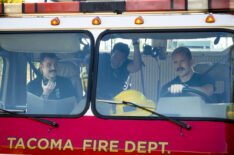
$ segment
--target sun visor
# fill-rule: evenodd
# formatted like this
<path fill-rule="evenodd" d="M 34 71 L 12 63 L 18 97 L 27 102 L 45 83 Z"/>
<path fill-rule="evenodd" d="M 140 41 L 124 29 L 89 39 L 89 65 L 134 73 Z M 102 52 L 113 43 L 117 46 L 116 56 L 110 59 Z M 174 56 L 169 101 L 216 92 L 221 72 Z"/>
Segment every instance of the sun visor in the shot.
<path fill-rule="evenodd" d="M 29 33 L 31 34 L 1 34 L 0 37 L 0 47 L 8 51 L 31 53 L 33 52 L 40 53 L 70 53 L 77 52 L 80 48 L 80 39 L 85 36 L 83 35 L 85 34 L 65 33 L 33 33 L 35 34 Z"/>

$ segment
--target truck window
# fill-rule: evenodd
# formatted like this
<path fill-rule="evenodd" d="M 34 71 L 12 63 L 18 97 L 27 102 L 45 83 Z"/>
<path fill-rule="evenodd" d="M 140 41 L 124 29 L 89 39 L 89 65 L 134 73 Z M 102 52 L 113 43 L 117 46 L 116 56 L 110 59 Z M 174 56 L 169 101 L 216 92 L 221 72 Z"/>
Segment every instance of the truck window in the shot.
<path fill-rule="evenodd" d="M 3 87 L 4 89 L 3 85 L 4 87 L 5 72 L 6 62 L 3 56 L 0 56 L 0 106 L 1 108 L 4 107 L 2 95 L 3 95 Z"/>
<path fill-rule="evenodd" d="M 214 32 L 209 30 L 208 32 L 203 31 L 199 32 L 188 32 L 158 31 L 135 33 L 126 33 L 121 31 L 104 33 L 99 42 L 99 53 L 98 70 L 95 108 L 98 114 L 104 116 L 131 116 L 158 117 L 149 112 L 136 107 L 123 104 L 123 101 L 131 102 L 158 113 L 173 117 L 203 117 L 228 118 L 228 110 L 232 105 L 232 87 L 233 83 L 232 74 L 233 63 L 231 58 L 233 54 L 233 33 L 220 31 Z M 135 72 L 129 72 L 128 67 L 134 60 L 135 45 L 139 47 L 141 58 L 141 68 Z M 129 48 L 130 53 L 127 58 L 119 58 L 119 62 L 124 61 L 115 66 L 114 54 L 117 52 L 123 52 L 124 48 L 120 47 L 115 52 L 115 46 L 120 43 Z M 136 39 L 138 43 L 134 43 Z"/>
<path fill-rule="evenodd" d="M 3 103 L 6 110 L 17 111 L 28 114 L 51 115 L 78 115 L 84 112 L 87 107 L 86 103 L 87 101 L 88 77 L 91 49 L 91 39 L 89 34 L 81 32 L 71 33 L 37 33 L 15 34 L 0 34 L 0 44 L 2 48 L 9 56 L 9 73 L 7 79 L 6 100 L 7 101 Z M 2 59 L 0 59 L 1 67 L 3 66 Z"/>

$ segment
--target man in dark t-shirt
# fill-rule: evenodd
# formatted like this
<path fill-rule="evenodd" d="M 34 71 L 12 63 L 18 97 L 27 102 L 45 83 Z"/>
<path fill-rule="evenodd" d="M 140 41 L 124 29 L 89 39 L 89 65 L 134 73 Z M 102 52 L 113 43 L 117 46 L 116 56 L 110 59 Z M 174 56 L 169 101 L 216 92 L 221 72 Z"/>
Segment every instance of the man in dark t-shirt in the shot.
<path fill-rule="evenodd" d="M 181 95 L 183 90 L 185 87 L 192 88 L 204 93 L 208 96 L 212 95 L 214 91 L 214 80 L 211 78 L 207 76 L 196 73 L 193 70 L 193 62 L 191 53 L 189 49 L 185 47 L 179 47 L 173 52 L 172 56 L 175 69 L 178 76 L 174 79 L 168 83 L 163 86 L 161 90 L 161 96 L 177 96 Z"/>
<path fill-rule="evenodd" d="M 128 57 L 130 50 L 127 44 L 122 43 L 118 43 L 114 46 L 110 56 L 108 53 L 102 54 L 100 54 L 99 59 L 98 77 L 97 90 L 97 98 L 102 99 L 111 99 L 115 96 L 122 91 L 123 91 L 124 85 L 130 73 L 136 72 L 140 69 L 141 61 L 139 49 L 139 43 L 135 40 L 133 40 L 134 50 L 134 59 L 129 61 Z"/>
<path fill-rule="evenodd" d="M 51 53 L 44 53 L 42 54 L 41 55 L 40 70 L 42 74 L 42 77 L 38 76 L 35 80 L 31 81 L 27 86 L 27 91 L 37 96 L 41 97 L 45 99 L 60 99 L 69 97 L 76 96 L 75 90 L 72 85 L 72 84 L 69 79 L 58 76 L 56 74 L 57 58 L 55 54 Z"/>

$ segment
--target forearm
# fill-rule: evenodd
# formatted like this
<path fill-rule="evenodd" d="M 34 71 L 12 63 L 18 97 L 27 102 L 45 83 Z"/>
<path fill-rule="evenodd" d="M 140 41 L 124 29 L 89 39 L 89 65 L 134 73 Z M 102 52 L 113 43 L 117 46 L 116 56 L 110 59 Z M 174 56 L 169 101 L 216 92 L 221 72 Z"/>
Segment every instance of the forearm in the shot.
<path fill-rule="evenodd" d="M 212 85 L 210 84 L 206 84 L 208 85 L 205 85 L 201 87 L 189 87 L 195 89 L 204 93 L 208 96 L 210 96 L 214 93 L 214 89 Z"/>
<path fill-rule="evenodd" d="M 141 57 L 139 47 L 139 43 L 135 44 L 134 45 L 134 59 L 133 61 L 134 65 L 138 68 L 136 69 L 140 69 L 141 65 Z"/>
<path fill-rule="evenodd" d="M 139 43 L 137 42 L 133 42 L 134 49 L 134 53 L 133 62 L 130 64 L 129 64 L 128 68 L 129 72 L 135 72 L 139 70 L 141 66 L 141 57 L 139 47 Z"/>

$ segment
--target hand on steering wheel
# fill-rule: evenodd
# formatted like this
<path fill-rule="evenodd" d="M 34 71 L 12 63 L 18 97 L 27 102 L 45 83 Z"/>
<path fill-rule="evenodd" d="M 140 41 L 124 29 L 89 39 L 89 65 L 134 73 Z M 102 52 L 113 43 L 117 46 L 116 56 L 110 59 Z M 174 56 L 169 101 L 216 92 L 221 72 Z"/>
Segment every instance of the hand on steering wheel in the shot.
<path fill-rule="evenodd" d="M 185 88 L 185 85 L 181 84 L 172 84 L 174 85 L 170 85 L 172 86 L 168 88 L 168 91 L 172 94 L 182 93 L 184 88 Z"/>
<path fill-rule="evenodd" d="M 179 94 L 184 95 L 184 93 L 192 93 L 200 96 L 204 101 L 208 103 L 212 103 L 212 99 L 207 95 L 203 92 L 200 91 L 196 89 L 191 88 L 181 84 L 173 84 L 175 85 L 170 85 L 172 86 L 167 89 L 169 90 L 160 96 L 165 97 L 169 95 L 170 94 L 174 94 L 172 95 Z"/>

